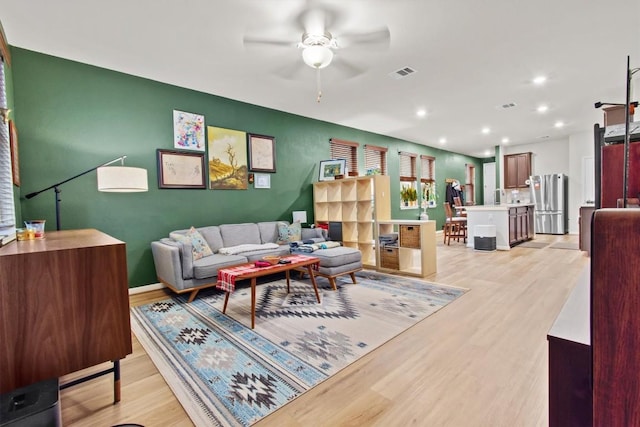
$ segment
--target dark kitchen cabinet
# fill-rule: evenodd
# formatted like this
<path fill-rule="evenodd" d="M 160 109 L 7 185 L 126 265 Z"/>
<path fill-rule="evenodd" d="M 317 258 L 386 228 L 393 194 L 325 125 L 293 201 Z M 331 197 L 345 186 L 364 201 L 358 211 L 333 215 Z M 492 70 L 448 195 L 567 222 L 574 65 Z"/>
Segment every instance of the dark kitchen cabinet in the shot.
<path fill-rule="evenodd" d="M 528 187 L 526 182 L 531 174 L 531 162 L 532 154 L 528 151 L 527 153 L 523 153 L 507 155 L 504 156 L 504 178 L 505 188 L 510 189 L 524 188 Z"/>
<path fill-rule="evenodd" d="M 532 239 L 534 234 L 533 225 L 533 213 L 534 209 L 533 206 L 522 206 L 518 207 L 513 207 L 509 208 L 509 245 L 513 246 L 519 243 Z"/>

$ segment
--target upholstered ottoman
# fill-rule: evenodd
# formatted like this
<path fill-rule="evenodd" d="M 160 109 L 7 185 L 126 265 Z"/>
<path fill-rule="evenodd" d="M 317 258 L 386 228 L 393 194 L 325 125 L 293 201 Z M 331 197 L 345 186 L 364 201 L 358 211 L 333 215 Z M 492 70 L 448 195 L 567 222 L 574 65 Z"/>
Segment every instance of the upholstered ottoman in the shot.
<path fill-rule="evenodd" d="M 362 253 L 357 249 L 341 246 L 328 249 L 320 249 L 308 254 L 308 255 L 316 257 L 320 259 L 320 264 L 319 269 L 314 273 L 318 276 L 326 277 L 329 281 L 333 289 L 337 290 L 335 279 L 338 276 L 346 274 L 350 275 L 354 284 L 356 283 L 355 272 L 362 270 Z"/>

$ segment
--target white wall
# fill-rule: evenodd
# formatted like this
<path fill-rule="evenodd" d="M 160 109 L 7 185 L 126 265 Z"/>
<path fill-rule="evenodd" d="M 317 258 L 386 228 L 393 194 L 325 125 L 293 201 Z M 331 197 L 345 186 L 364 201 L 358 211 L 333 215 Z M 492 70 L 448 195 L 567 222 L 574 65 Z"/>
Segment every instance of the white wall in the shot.
<path fill-rule="evenodd" d="M 594 148 L 593 131 L 589 130 L 581 133 L 571 135 L 567 138 L 551 140 L 536 143 L 510 146 L 503 146 L 503 154 L 513 154 L 527 152 L 532 152 L 532 174 L 543 175 L 541 174 L 563 173 L 568 176 L 568 201 L 569 209 L 568 213 L 569 233 L 578 234 L 578 224 L 579 208 L 584 204 L 583 187 L 583 165 L 584 157 L 594 156 Z"/>
<path fill-rule="evenodd" d="M 569 143 L 570 155 L 569 190 L 569 224 L 571 233 L 578 233 L 578 224 L 579 208 L 585 204 L 584 195 L 584 185 L 583 181 L 585 174 L 583 170 L 584 158 L 594 156 L 594 138 L 593 131 L 570 135 Z"/>

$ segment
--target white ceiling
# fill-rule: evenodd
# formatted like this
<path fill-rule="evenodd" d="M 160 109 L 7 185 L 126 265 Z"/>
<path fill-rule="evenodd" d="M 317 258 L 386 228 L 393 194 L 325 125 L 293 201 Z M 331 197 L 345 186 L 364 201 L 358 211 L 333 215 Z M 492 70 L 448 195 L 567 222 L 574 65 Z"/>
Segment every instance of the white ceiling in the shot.
<path fill-rule="evenodd" d="M 505 136 L 514 145 L 565 137 L 571 134 L 591 131 L 594 123 L 602 123 L 603 113 L 592 105 L 597 101 L 621 103 L 625 102 L 627 55 L 631 56 L 631 68 L 640 67 L 640 0 L 483 0 L 314 0 L 186 0 L 181 2 L 165 0 L 0 0 L 0 20 L 11 45 L 263 106 L 483 158 Z M 390 48 L 370 50 L 363 46 L 339 49 L 333 63 L 321 71 L 323 98 L 316 103 L 316 71 L 302 64 L 300 51 L 294 46 L 302 34 L 294 19 L 308 3 L 330 5 L 339 11 L 340 19 L 328 29 L 339 39 L 341 33 L 375 30 L 387 26 L 391 35 Z M 244 35 L 291 40 L 291 46 L 243 46 Z M 388 75 L 407 65 L 418 72 L 397 81 Z M 549 78 L 544 86 L 535 86 L 530 80 L 541 73 Z M 550 108 L 544 115 L 535 111 L 540 103 Z M 428 110 L 425 118 L 415 117 L 418 107 Z M 561 130 L 553 126 L 559 119 L 566 124 Z M 483 126 L 492 128 L 489 135 L 480 134 Z M 502 109 L 503 104 L 514 102 L 515 108 Z M 356 68 L 363 71 L 357 75 L 345 72 Z M 448 140 L 442 147 L 438 141 L 444 136 Z M 640 87 L 640 72 L 633 79 Z M 208 123 L 215 124 L 215 118 L 207 117 Z"/>

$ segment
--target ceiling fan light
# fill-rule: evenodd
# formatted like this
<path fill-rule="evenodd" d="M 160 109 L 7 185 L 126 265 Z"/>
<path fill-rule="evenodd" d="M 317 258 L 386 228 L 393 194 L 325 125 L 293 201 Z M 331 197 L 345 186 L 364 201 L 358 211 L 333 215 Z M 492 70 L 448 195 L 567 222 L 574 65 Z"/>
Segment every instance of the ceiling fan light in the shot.
<path fill-rule="evenodd" d="M 320 69 L 325 67 L 329 65 L 333 58 L 333 51 L 329 48 L 325 46 L 317 45 L 309 46 L 304 48 L 302 52 L 303 61 L 310 67 Z"/>

